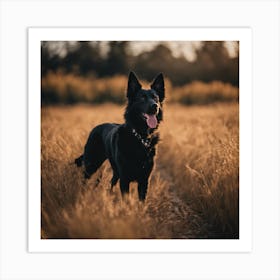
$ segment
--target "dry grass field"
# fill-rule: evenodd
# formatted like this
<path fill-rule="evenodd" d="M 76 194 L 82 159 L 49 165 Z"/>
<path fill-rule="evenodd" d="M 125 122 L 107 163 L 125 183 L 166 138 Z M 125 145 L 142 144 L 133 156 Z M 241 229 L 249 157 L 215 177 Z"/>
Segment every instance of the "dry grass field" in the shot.
<path fill-rule="evenodd" d="M 42 107 L 41 116 L 41 169 L 42 173 L 41 212 L 42 221 L 41 238 L 239 238 L 239 112 L 237 103 L 224 103 L 205 106 L 185 106 L 167 103 L 164 108 L 164 121 L 160 124 L 161 141 L 158 147 L 155 167 L 152 175 L 145 204 L 138 203 L 136 185 L 131 184 L 131 195 L 126 201 L 122 201 L 118 184 L 113 194 L 109 193 L 111 174 L 110 166 L 106 161 L 98 172 L 83 186 L 82 181 L 82 172 L 71 162 L 81 154 L 89 133 L 94 126 L 103 122 L 123 122 L 124 107 L 110 104 L 98 105 L 84 105 L 48 107 Z"/>

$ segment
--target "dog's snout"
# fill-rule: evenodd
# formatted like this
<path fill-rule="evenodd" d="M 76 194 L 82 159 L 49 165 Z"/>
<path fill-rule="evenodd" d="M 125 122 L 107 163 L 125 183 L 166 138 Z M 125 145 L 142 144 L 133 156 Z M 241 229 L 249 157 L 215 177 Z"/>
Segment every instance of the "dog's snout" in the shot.
<path fill-rule="evenodd" d="M 151 113 L 155 114 L 156 112 L 157 114 L 158 109 L 158 105 L 156 103 L 152 103 L 154 104 L 151 104 L 150 109 Z"/>

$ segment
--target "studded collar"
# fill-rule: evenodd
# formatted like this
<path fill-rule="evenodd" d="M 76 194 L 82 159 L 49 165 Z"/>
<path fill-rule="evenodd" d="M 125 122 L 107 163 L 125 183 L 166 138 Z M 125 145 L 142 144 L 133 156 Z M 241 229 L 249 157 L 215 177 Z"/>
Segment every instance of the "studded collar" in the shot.
<path fill-rule="evenodd" d="M 151 147 L 151 143 L 150 139 L 144 138 L 133 128 L 132 129 L 132 134 L 143 144 L 146 148 L 150 148 Z"/>

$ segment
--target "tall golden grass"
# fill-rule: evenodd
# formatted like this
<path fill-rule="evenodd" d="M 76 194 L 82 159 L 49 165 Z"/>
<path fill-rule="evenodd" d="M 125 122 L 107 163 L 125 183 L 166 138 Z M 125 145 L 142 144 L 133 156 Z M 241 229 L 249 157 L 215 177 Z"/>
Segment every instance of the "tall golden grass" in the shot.
<path fill-rule="evenodd" d="M 125 101 L 125 93 L 127 82 L 127 77 L 120 75 L 108 78 L 83 77 L 72 74 L 65 74 L 61 72 L 54 73 L 50 72 L 45 76 L 43 77 L 41 82 L 42 94 L 42 104 L 55 104 L 59 103 L 70 104 L 82 102 L 98 103 L 111 102 L 119 104 L 123 104 Z M 209 83 L 205 83 L 200 81 L 195 81 L 180 87 L 174 87 L 170 81 L 166 77 L 165 81 L 167 96 L 167 102 L 177 102 L 190 105 L 195 104 L 207 104 L 215 102 L 227 102 L 238 101 L 239 92 L 238 88 L 226 83 L 218 81 L 213 81 Z M 148 81 L 140 81 L 145 85 L 149 85 Z"/>
<path fill-rule="evenodd" d="M 152 174 L 146 202 L 142 204 L 137 199 L 136 185 L 132 184 L 130 197 L 124 202 L 121 198 L 118 184 L 112 194 L 108 191 L 110 187 L 111 172 L 110 165 L 106 162 L 84 186 L 81 170 L 72 164 L 75 158 L 81 154 L 86 140 L 90 131 L 94 126 L 103 122 L 123 122 L 124 107 L 110 104 L 95 106 L 85 105 L 61 107 L 42 107 L 41 143 L 41 165 L 42 187 L 41 213 L 42 221 L 41 238 L 239 238 L 239 232 L 239 136 L 238 104 L 232 104 L 216 104 L 212 106 L 195 106 L 189 107 L 178 105 L 166 104 L 164 110 L 164 120 L 160 126 L 161 138 L 156 157 L 156 164 Z"/>

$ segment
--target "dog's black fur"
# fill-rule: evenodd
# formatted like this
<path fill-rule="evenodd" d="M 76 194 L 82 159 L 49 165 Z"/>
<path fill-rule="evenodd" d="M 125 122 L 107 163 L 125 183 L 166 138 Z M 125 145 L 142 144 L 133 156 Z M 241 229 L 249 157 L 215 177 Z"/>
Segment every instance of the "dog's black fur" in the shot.
<path fill-rule="evenodd" d="M 151 89 L 145 90 L 142 87 L 134 73 L 130 72 L 128 80 L 127 96 L 128 102 L 124 116 L 125 120 L 125 124 L 106 123 L 96 126 L 91 132 L 84 149 L 84 153 L 75 160 L 76 166 L 85 166 L 84 175 L 87 180 L 102 164 L 108 158 L 113 170 L 113 176 L 111 182 L 111 191 L 120 178 L 120 187 L 122 195 L 129 193 L 129 183 L 135 180 L 138 184 L 138 194 L 139 200 L 145 200 L 148 186 L 148 180 L 154 164 L 154 158 L 156 151 L 156 145 L 159 139 L 159 135 L 155 131 L 163 116 L 162 108 L 165 92 L 163 75 L 159 74 L 151 85 Z"/>

